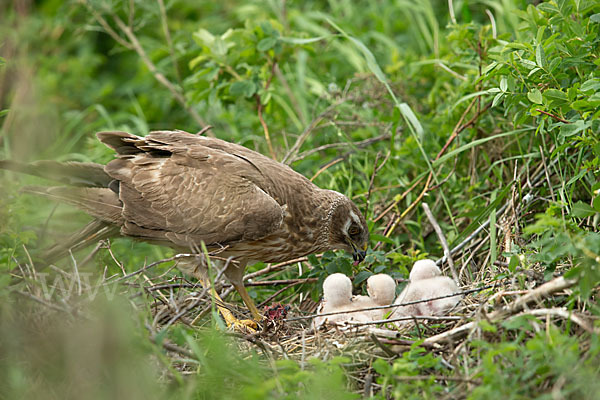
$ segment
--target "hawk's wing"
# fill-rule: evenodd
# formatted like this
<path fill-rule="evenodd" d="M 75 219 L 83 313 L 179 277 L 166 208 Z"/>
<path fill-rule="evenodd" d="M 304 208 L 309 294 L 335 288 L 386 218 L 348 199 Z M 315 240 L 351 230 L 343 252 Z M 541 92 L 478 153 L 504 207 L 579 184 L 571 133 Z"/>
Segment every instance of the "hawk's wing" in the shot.
<path fill-rule="evenodd" d="M 286 210 L 264 190 L 269 184 L 260 170 L 246 154 L 238 154 L 233 150 L 215 148 L 204 145 L 214 140 L 178 131 L 170 132 L 153 132 L 144 138 L 121 132 L 104 132 L 97 134 L 100 140 L 118 152 L 118 158 L 106 165 L 106 172 L 119 183 L 118 192 L 123 205 L 123 215 L 125 222 L 121 232 L 126 235 L 168 240 L 176 244 L 185 246 L 203 241 L 207 244 L 223 244 L 243 240 L 255 240 L 265 237 L 277 229 L 281 224 Z"/>

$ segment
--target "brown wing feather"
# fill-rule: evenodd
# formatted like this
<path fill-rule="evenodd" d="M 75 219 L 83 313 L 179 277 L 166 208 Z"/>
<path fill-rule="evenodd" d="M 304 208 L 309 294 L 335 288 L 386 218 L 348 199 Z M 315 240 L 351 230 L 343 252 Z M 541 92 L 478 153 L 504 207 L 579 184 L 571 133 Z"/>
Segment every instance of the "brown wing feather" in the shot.
<path fill-rule="evenodd" d="M 242 240 L 256 240 L 269 235 L 281 226 L 285 209 L 260 186 L 268 184 L 258 169 L 247 160 L 219 149 L 202 146 L 205 141 L 186 133 L 175 132 L 169 143 L 160 135 L 152 133 L 145 139 L 119 133 L 113 137 L 108 133 L 98 134 L 101 140 L 117 150 L 121 157 L 110 162 L 106 167 L 106 173 L 120 181 L 119 197 L 123 203 L 123 217 L 127 222 L 122 229 L 122 233 L 131 236 L 154 237 L 166 237 L 177 244 L 187 241 L 224 244 Z"/>

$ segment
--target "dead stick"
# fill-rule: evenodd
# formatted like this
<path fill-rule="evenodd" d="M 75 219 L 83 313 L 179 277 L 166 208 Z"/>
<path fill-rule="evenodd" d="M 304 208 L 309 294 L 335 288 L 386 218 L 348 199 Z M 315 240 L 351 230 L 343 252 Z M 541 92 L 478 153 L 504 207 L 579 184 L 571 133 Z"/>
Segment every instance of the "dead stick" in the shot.
<path fill-rule="evenodd" d="M 184 96 L 157 68 L 152 62 L 141 45 L 133 32 L 117 15 L 113 15 L 114 20 L 119 27 L 125 34 L 138 55 L 139 55 L 143 62 L 158 82 L 162 84 L 172 95 L 175 99 L 192 117 L 199 125 L 203 127 L 207 125 L 207 124 L 198 114 L 193 108 L 188 105 Z"/>
<path fill-rule="evenodd" d="M 574 285 L 577 281 L 573 279 L 566 279 L 562 276 L 545 283 L 521 297 L 499 310 L 493 312 L 486 317 L 491 321 L 499 320 L 519 312 L 531 302 L 538 301 L 551 295 L 552 294 L 570 287 Z M 468 323 L 434 336 L 425 339 L 424 344 L 432 345 L 442 342 L 451 342 L 456 340 L 465 336 L 478 325 L 478 321 L 473 321 Z"/>
<path fill-rule="evenodd" d="M 454 264 L 448 244 L 444 234 L 441 228 L 437 222 L 431 210 L 426 202 L 423 202 L 422 206 L 440 241 L 446 258 L 447 260 L 454 280 L 457 285 L 459 284 L 459 280 Z"/>
<path fill-rule="evenodd" d="M 257 105 L 257 111 L 260 122 L 264 132 L 265 140 L 266 140 L 270 155 L 272 159 L 276 160 L 276 156 L 271 140 L 268 128 L 263 116 L 263 105 L 261 101 L 260 95 L 256 92 L 255 98 Z M 275 73 L 275 69 L 277 65 L 276 61 L 272 61 L 271 74 L 266 82 L 264 90 L 267 91 L 270 85 Z"/>

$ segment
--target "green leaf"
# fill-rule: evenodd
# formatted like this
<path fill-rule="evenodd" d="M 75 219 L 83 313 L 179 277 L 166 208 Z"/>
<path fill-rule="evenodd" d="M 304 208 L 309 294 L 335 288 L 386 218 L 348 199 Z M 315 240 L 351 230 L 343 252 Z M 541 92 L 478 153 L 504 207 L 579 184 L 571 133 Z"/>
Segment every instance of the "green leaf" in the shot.
<path fill-rule="evenodd" d="M 535 128 L 527 127 L 523 128 L 490 136 L 484 138 L 471 141 L 460 147 L 447 153 L 431 164 L 435 167 L 438 166 L 447 160 L 452 158 L 461 153 L 473 147 L 475 147 L 492 140 L 503 137 L 510 136 L 529 131 L 533 130 Z"/>
<path fill-rule="evenodd" d="M 250 97 L 254 95 L 257 91 L 257 87 L 254 82 L 247 80 L 242 81 L 237 81 L 232 84 L 229 89 L 229 93 L 233 96 L 239 96 Z"/>
<path fill-rule="evenodd" d="M 544 68 L 546 64 L 545 52 L 541 44 L 538 44 L 536 48 L 536 61 L 537 65 L 541 68 Z"/>
<path fill-rule="evenodd" d="M 597 212 L 593 207 L 588 204 L 581 202 L 583 201 L 579 201 L 572 205 L 571 213 L 570 215 L 577 218 L 585 218 L 596 214 Z"/>
<path fill-rule="evenodd" d="M 509 271 L 513 272 L 514 273 L 516 269 L 516 267 L 520 264 L 520 260 L 518 255 L 514 254 L 510 259 L 508 267 Z"/>
<path fill-rule="evenodd" d="M 227 46 L 224 40 L 220 37 L 215 37 L 215 38 L 210 48 L 213 54 L 221 57 L 227 54 L 227 50 L 228 50 Z"/>
<path fill-rule="evenodd" d="M 341 35 L 337 34 L 330 34 L 332 35 L 327 35 L 309 38 L 304 38 L 284 37 L 280 37 L 279 40 L 286 43 L 301 45 L 309 44 L 321 41 L 327 39 L 337 37 Z"/>
<path fill-rule="evenodd" d="M 373 233 L 369 235 L 371 240 L 385 243 L 393 245 L 395 245 L 395 242 L 391 239 L 383 235 Z"/>
<path fill-rule="evenodd" d="M 567 124 L 563 124 L 560 129 L 560 135 L 563 137 L 569 137 L 577 134 L 583 131 L 591 126 L 591 121 L 589 122 L 580 119 L 573 123 Z"/>
<path fill-rule="evenodd" d="M 600 79 L 596 78 L 594 78 L 588 80 L 581 85 L 580 89 L 582 92 L 593 91 L 598 91 L 600 88 Z"/>
<path fill-rule="evenodd" d="M 503 93 L 498 93 L 494 98 L 492 103 L 492 107 L 495 107 L 503 98 L 505 94 Z"/>
<path fill-rule="evenodd" d="M 203 45 L 209 47 L 214 42 L 215 36 L 205 29 L 200 29 L 194 33 L 192 34 L 193 38 L 196 42 L 197 43 L 202 46 Z"/>
<path fill-rule="evenodd" d="M 542 70 L 541 68 L 537 67 L 533 69 L 528 73 L 527 77 L 529 77 L 538 71 Z"/>
<path fill-rule="evenodd" d="M 532 69 L 538 68 L 537 64 L 535 62 L 525 59 L 521 60 L 520 61 L 520 62 L 525 68 Z"/>
<path fill-rule="evenodd" d="M 494 61 L 483 69 L 482 74 L 482 75 L 486 75 L 499 65 L 499 63 L 495 61 Z"/>
<path fill-rule="evenodd" d="M 566 94 L 560 90 L 554 89 L 546 89 L 548 90 L 544 91 L 543 96 L 546 100 L 552 103 L 558 103 L 558 104 L 567 102 L 568 98 Z"/>
<path fill-rule="evenodd" d="M 373 273 L 369 271 L 363 270 L 364 271 L 360 271 L 354 278 L 353 283 L 354 287 L 358 285 L 369 278 Z"/>
<path fill-rule="evenodd" d="M 505 76 L 503 76 L 500 82 L 500 89 L 502 92 L 506 92 L 508 88 L 507 79 Z"/>
<path fill-rule="evenodd" d="M 542 98 L 542 94 L 539 89 L 532 89 L 531 91 L 527 93 L 527 98 L 533 103 L 538 104 L 542 104 L 543 100 Z"/>
<path fill-rule="evenodd" d="M 208 55 L 202 54 L 198 56 L 189 61 L 189 66 L 190 70 L 194 70 L 193 69 L 204 61 L 209 59 Z"/>
<path fill-rule="evenodd" d="M 268 37 L 259 41 L 257 45 L 257 50 L 262 51 L 266 51 L 272 48 L 277 42 L 277 38 L 273 37 Z"/>
<path fill-rule="evenodd" d="M 478 322 L 478 326 L 485 332 L 488 332 L 495 333 L 497 330 L 496 326 L 489 322 L 483 319 Z"/>
<path fill-rule="evenodd" d="M 597 196 L 593 199 L 592 204 L 595 211 L 600 212 L 600 196 Z"/>
<path fill-rule="evenodd" d="M 401 103 L 398 107 L 400 111 L 404 116 L 410 123 L 419 137 L 422 137 L 423 133 L 423 128 L 415 114 L 413 112 L 410 106 L 406 103 Z"/>
<path fill-rule="evenodd" d="M 600 13 L 596 13 L 596 14 L 591 15 L 589 19 L 591 21 L 589 22 L 600 23 Z"/>

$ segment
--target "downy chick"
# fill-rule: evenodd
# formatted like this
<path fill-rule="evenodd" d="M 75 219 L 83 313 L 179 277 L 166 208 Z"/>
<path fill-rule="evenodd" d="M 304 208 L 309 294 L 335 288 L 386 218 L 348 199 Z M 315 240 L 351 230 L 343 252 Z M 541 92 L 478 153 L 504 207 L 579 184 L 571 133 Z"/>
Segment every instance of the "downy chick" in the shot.
<path fill-rule="evenodd" d="M 400 304 L 449 295 L 460 291 L 455 282 L 450 278 L 441 275 L 441 271 L 436 265 L 434 261 L 426 259 L 415 262 L 409 276 L 410 282 L 394 302 L 394 304 Z M 433 300 L 395 308 L 396 309 L 390 318 L 396 318 L 408 316 L 438 316 L 446 314 L 460 302 L 460 296 L 454 296 L 441 299 Z"/>
<path fill-rule="evenodd" d="M 335 273 L 327 277 L 323 283 L 323 299 L 317 311 L 318 315 L 336 312 L 349 311 L 357 309 L 356 305 L 352 300 L 352 284 L 349 278 L 343 274 L 339 273 Z M 345 313 L 330 315 L 316 317 L 313 322 L 313 326 L 317 328 L 326 323 L 340 325 L 348 321 L 357 321 L 364 322 L 369 320 L 361 313 Z"/>
<path fill-rule="evenodd" d="M 353 302 L 356 306 L 357 309 L 369 308 L 372 307 L 390 305 L 394 300 L 396 284 L 393 278 L 386 274 L 377 274 L 369 277 L 367 281 L 367 288 L 368 296 L 364 296 L 360 295 L 353 298 Z M 386 313 L 389 312 L 389 309 L 378 309 L 376 310 L 369 310 L 361 313 L 368 317 L 371 321 L 383 319 Z"/>

